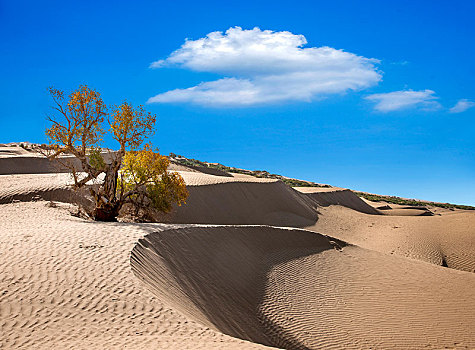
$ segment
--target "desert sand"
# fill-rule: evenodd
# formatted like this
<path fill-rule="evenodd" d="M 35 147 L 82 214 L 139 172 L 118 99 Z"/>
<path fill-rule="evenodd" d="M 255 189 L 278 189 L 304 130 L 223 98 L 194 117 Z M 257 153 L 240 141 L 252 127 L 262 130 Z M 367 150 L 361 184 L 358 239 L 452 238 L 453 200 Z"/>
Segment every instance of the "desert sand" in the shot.
<path fill-rule="evenodd" d="M 54 172 L 47 165 L 40 167 L 20 150 L 8 146 L 0 160 L 0 303 L 0 349 L 243 349 L 274 348 L 297 349 L 474 349 L 475 343 L 475 211 L 428 209 L 434 216 L 419 216 L 421 210 L 412 208 L 377 209 L 382 203 L 365 202 L 348 189 L 330 188 L 291 188 L 279 181 L 241 176 L 218 176 L 175 165 L 186 181 L 190 194 L 187 204 L 162 217 L 163 223 L 100 223 L 73 216 L 77 201 L 85 200 L 67 186 L 72 181 L 67 174 Z"/>
<path fill-rule="evenodd" d="M 460 270 L 471 272 L 475 272 L 475 212 L 462 210 L 448 211 L 436 216 L 398 216 L 368 215 L 339 206 L 334 206 L 329 208 L 319 208 L 320 213 L 318 222 L 307 229 L 317 232 L 323 233 L 356 245 L 369 249 L 385 253 L 398 255 Z"/>

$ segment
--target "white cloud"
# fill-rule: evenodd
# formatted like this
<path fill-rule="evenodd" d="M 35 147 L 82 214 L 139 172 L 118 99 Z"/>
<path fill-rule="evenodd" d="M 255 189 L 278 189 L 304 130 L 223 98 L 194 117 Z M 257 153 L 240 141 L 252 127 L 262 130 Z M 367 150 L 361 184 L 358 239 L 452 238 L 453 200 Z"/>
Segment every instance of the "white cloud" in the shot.
<path fill-rule="evenodd" d="M 170 54 L 168 58 L 151 63 L 151 68 L 161 68 L 171 66 L 177 66 L 195 71 L 217 73 L 223 75 L 223 79 L 207 82 L 185 89 L 177 89 L 162 93 L 150 98 L 148 102 L 188 102 L 211 106 L 244 106 L 289 101 L 310 101 L 330 94 L 343 93 L 349 90 L 360 90 L 377 84 L 382 78 L 374 65 L 380 61 L 329 47 L 316 47 L 302 48 L 307 42 L 303 35 L 296 35 L 287 31 L 277 32 L 255 28 L 251 30 L 244 30 L 239 27 L 233 27 L 224 32 L 213 32 L 197 40 L 186 40 L 182 47 Z"/>
<path fill-rule="evenodd" d="M 434 95 L 434 91 L 428 89 L 420 91 L 406 90 L 387 93 L 382 93 L 370 95 L 364 98 L 375 103 L 374 109 L 380 112 L 388 112 L 412 108 L 418 108 L 424 110 L 435 110 L 441 108 L 441 105 L 436 101 L 438 97 Z"/>
<path fill-rule="evenodd" d="M 449 112 L 452 113 L 460 113 L 465 111 L 470 108 L 475 107 L 475 102 L 465 99 L 461 99 L 456 103 L 454 107 L 450 108 Z"/>

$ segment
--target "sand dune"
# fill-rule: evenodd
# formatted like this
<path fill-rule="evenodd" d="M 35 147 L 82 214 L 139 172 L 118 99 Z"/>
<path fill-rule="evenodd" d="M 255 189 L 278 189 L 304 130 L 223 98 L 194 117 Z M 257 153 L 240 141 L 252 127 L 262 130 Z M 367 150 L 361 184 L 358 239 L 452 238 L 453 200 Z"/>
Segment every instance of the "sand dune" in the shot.
<path fill-rule="evenodd" d="M 68 172 L 68 169 L 59 163 L 50 161 L 46 158 L 38 156 L 21 156 L 17 157 L 6 157 L 0 159 L 0 175 L 13 174 L 26 174 L 55 173 L 64 173 Z M 63 160 L 71 163 L 78 167 L 80 166 L 80 163 L 76 158 L 68 157 Z"/>
<path fill-rule="evenodd" d="M 20 201 L 24 202 L 42 199 L 48 201 L 56 201 L 79 204 L 86 206 L 90 205 L 89 201 L 85 196 L 88 190 L 84 189 L 79 192 L 73 190 L 70 186 L 73 182 L 70 176 L 65 173 L 57 174 L 36 174 L 0 175 L 0 204 L 10 203 L 16 201 Z"/>
<path fill-rule="evenodd" d="M 359 246 L 389 254 L 394 254 L 435 264 L 465 271 L 475 272 L 475 212 L 459 210 L 442 212 L 435 216 L 379 216 L 363 214 L 340 206 L 333 206 L 326 208 L 319 208 L 319 219 L 316 224 L 308 229 L 338 238 Z"/>
<path fill-rule="evenodd" d="M 369 205 L 350 190 L 348 189 L 338 188 L 334 187 L 330 188 L 308 187 L 295 187 L 295 189 L 304 194 L 313 200 L 319 205 L 324 207 L 332 205 L 341 205 L 364 213 L 377 215 L 381 213 L 373 207 Z"/>
<path fill-rule="evenodd" d="M 262 347 L 218 333 L 187 319 L 167 306 L 146 290 L 131 272 L 129 260 L 130 252 L 138 240 L 149 232 L 172 227 L 159 224 L 147 224 L 103 223 L 87 221 L 70 216 L 67 206 L 50 207 L 47 202 L 3 204 L 0 208 L 0 327 L 0 348 L 5 349 L 225 349 L 256 349 Z"/>
<path fill-rule="evenodd" d="M 230 335 L 255 342 L 291 349 L 366 349 L 370 348 L 389 349 L 453 348 L 475 347 L 475 338 L 472 331 L 475 326 L 475 300 L 472 295 L 475 285 L 475 275 L 442 268 L 429 264 L 404 259 L 334 242 L 328 237 L 306 231 L 281 229 L 259 226 L 235 227 L 203 227 L 185 228 L 151 233 L 139 242 L 132 252 L 131 262 L 134 273 L 164 302 L 200 323 Z"/>
<path fill-rule="evenodd" d="M 429 208 L 425 206 L 414 206 L 400 205 L 392 203 L 384 202 L 379 201 L 377 202 L 370 201 L 364 198 L 361 198 L 364 202 L 378 210 L 380 214 L 394 216 L 432 216 L 436 212 L 447 212 L 447 209 L 436 207 Z"/>
<path fill-rule="evenodd" d="M 50 161 L 41 153 L 34 149 L 26 149 L 16 145 L 8 145 L 0 144 L 0 175 L 19 174 L 32 174 L 55 173 L 68 173 L 69 169 L 65 165 L 72 165 L 77 169 L 82 169 L 80 161 L 76 158 L 72 156 L 63 156 L 57 161 Z M 224 171 L 218 169 L 212 168 L 193 166 L 186 166 L 173 161 L 170 163 L 169 170 L 175 171 L 194 172 L 218 176 L 232 177 L 232 175 Z M 111 156 L 108 152 L 104 152 L 103 156 L 107 161 Z"/>
<path fill-rule="evenodd" d="M 157 217 L 161 222 L 174 223 L 229 224 L 260 224 L 278 226 L 303 227 L 335 237 L 366 248 L 389 254 L 395 254 L 466 271 L 475 271 L 475 236 L 473 232 L 475 225 L 475 213 L 468 211 L 444 211 L 434 217 L 425 217 L 368 215 L 347 209 L 342 205 L 350 206 L 362 210 L 366 210 L 353 192 L 346 190 L 321 189 L 324 191 L 309 193 L 313 196 L 323 193 L 325 197 L 307 197 L 276 180 L 249 178 L 232 178 L 208 175 L 195 172 L 180 172 L 187 184 L 190 195 L 186 205 L 177 208 L 170 214 Z M 72 179 L 66 174 L 43 174 L 0 176 L 0 203 L 9 203 L 15 200 L 25 201 L 41 199 L 88 205 L 89 202 L 68 187 Z M 319 216 L 315 206 L 321 203 L 326 204 L 318 208 Z"/>
<path fill-rule="evenodd" d="M 267 224 L 279 226 L 288 226 L 301 227 L 315 224 L 317 217 L 314 203 L 280 181 L 270 179 L 222 177 L 193 172 L 178 171 L 183 177 L 187 185 L 190 194 L 186 205 L 176 208 L 169 215 L 160 215 L 156 218 L 161 222 L 174 223 L 245 224 Z M 0 203 L 9 203 L 13 201 L 28 201 L 34 199 L 53 200 L 70 203 L 79 203 L 83 205 L 89 205 L 89 201 L 84 198 L 88 190 L 82 190 L 83 196 L 79 195 L 69 187 L 73 182 L 68 174 L 19 174 L 8 176 L 0 176 Z"/>
<path fill-rule="evenodd" d="M 406 349 L 475 348 L 475 307 L 473 295 L 475 284 L 475 273 L 475 212 L 435 209 L 432 217 L 369 215 L 375 213 L 370 206 L 347 189 L 305 189 L 297 191 L 276 180 L 242 176 L 228 177 L 211 175 L 178 167 L 190 191 L 188 203 L 165 217 L 167 224 L 99 223 L 70 216 L 71 204 L 85 199 L 70 190 L 71 178 L 65 173 L 39 174 L 30 158 L 22 157 L 17 168 L 30 174 L 0 175 L 0 347 L 8 349 L 150 349 L 253 349 L 273 347 L 292 349 Z M 316 232 L 293 228 L 283 229 L 261 225 L 305 227 Z M 0 171 L 6 159 L 19 157 L 15 154 L 0 157 Z M 215 226 L 218 224 L 252 224 L 256 226 Z M 198 227 L 190 223 L 214 224 Z"/>
<path fill-rule="evenodd" d="M 175 161 L 171 160 L 170 163 L 169 169 L 172 170 L 180 170 L 190 172 L 197 172 L 211 175 L 228 177 L 232 177 L 233 175 L 224 171 L 219 169 L 201 166 L 194 166 L 188 165 L 186 166 Z"/>
<path fill-rule="evenodd" d="M 238 224 L 266 224 L 280 226 L 289 226 L 300 227 L 312 225 L 316 222 L 317 216 L 314 204 L 294 190 L 280 181 L 264 179 L 233 178 L 205 175 L 193 173 L 181 173 L 187 183 L 189 194 L 186 205 L 176 208 L 171 214 L 161 218 L 164 222 L 181 223 Z"/>
<path fill-rule="evenodd" d="M 82 169 L 80 160 L 72 156 L 62 156 L 57 160 L 50 161 L 41 153 L 33 149 L 28 150 L 18 146 L 14 146 L 4 147 L 0 146 L 0 175 L 21 174 L 34 174 L 57 173 L 68 173 L 69 171 L 68 166 L 73 166 L 78 170 Z M 104 151 L 102 154 L 106 161 L 112 157 L 112 153 Z"/>

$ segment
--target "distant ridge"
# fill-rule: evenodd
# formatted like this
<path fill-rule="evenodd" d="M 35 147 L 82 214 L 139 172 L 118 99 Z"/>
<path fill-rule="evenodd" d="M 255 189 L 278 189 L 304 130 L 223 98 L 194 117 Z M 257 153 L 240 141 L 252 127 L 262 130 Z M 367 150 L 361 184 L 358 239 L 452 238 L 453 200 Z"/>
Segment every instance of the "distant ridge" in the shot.
<path fill-rule="evenodd" d="M 61 164 L 55 164 L 47 160 L 39 151 L 47 149 L 48 145 L 28 142 L 14 142 L 0 144 L 0 175 L 38 173 L 49 173 L 68 172 L 68 169 Z M 233 174 L 239 174 L 258 178 L 275 179 L 280 180 L 289 186 L 296 187 L 335 188 L 331 185 L 292 178 L 277 174 L 273 174 L 265 170 L 250 170 L 234 167 L 227 166 L 222 164 L 202 161 L 171 153 L 168 157 L 173 165 L 179 166 L 185 166 L 183 170 L 196 171 L 211 175 L 229 177 Z M 394 196 L 374 194 L 365 192 L 353 191 L 358 196 L 373 202 L 386 202 L 400 205 L 421 207 L 430 206 L 452 209 L 475 210 L 475 206 L 427 201 L 416 199 L 411 199 Z M 66 157 L 67 162 L 71 162 L 80 168 L 79 162 L 73 157 Z M 103 148 L 104 156 L 108 157 L 108 153 L 115 151 Z"/>
<path fill-rule="evenodd" d="M 169 157 L 172 162 L 191 167 L 196 167 L 212 169 L 217 169 L 224 172 L 231 173 L 235 173 L 247 175 L 259 178 L 268 178 L 281 180 L 288 185 L 294 187 L 311 187 L 330 188 L 335 187 L 328 184 L 323 184 L 310 181 L 296 179 L 277 174 L 272 174 L 264 170 L 249 170 L 228 166 L 218 163 L 214 163 L 206 162 L 170 153 Z M 475 206 L 464 205 L 449 203 L 434 202 L 415 199 L 409 199 L 395 196 L 381 195 L 362 192 L 352 190 L 357 196 L 362 197 L 370 201 L 382 201 L 396 204 L 412 206 L 426 206 L 428 205 L 437 207 L 470 210 L 475 210 Z"/>

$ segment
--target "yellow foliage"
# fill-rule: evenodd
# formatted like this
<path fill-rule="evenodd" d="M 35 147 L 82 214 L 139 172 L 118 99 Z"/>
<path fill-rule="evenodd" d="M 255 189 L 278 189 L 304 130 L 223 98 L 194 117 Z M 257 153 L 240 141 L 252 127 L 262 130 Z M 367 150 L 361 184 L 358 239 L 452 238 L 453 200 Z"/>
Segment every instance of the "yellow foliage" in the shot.
<path fill-rule="evenodd" d="M 156 209 L 164 212 L 168 212 L 172 209 L 172 205 L 186 203 L 188 192 L 184 181 L 180 174 L 176 172 L 168 172 L 167 168 L 169 164 L 169 159 L 159 154 L 158 150 L 152 150 L 151 146 L 147 144 L 142 151 L 129 151 L 124 155 L 119 181 L 119 190 L 123 195 L 132 192 L 130 196 L 132 202 L 136 205 L 143 206 L 145 202 L 145 196 L 150 201 L 152 206 Z"/>
<path fill-rule="evenodd" d="M 99 93 L 91 89 L 86 85 L 81 85 L 78 89 L 74 91 L 66 98 L 64 92 L 50 87 L 48 90 L 52 96 L 55 103 L 53 109 L 57 112 L 58 116 L 48 118 L 53 125 L 45 131 L 47 136 L 51 141 L 59 143 L 60 150 L 72 152 L 76 151 L 84 153 L 87 148 L 92 147 L 96 147 L 100 143 L 105 132 L 102 126 L 107 109 Z"/>
<path fill-rule="evenodd" d="M 105 174 L 104 179 L 98 187 L 90 187 L 89 189 L 95 202 L 95 207 L 91 215 L 97 220 L 109 221 L 115 219 L 124 203 L 133 203 L 138 209 L 150 205 L 161 211 L 169 211 L 175 203 L 179 205 L 184 204 L 188 194 L 183 178 L 179 174 L 167 171 L 169 161 L 147 144 L 143 150 L 137 150 L 145 139 L 152 134 L 156 116 L 146 111 L 143 106 L 134 107 L 126 101 L 112 108 L 112 112 L 108 114 L 107 108 L 99 93 L 84 84 L 67 96 L 60 90 L 52 88 L 48 89 L 55 103 L 53 107 L 56 113 L 48 118 L 52 125 L 46 130 L 46 134 L 53 144 L 53 152 L 47 156 L 53 160 L 65 153 L 72 154 L 81 161 L 81 167 L 76 167 L 73 163 L 66 165 L 72 172 L 76 189 L 84 186 L 92 179 L 97 179 L 100 174 Z M 103 126 L 106 115 L 108 120 L 112 137 L 120 143 L 119 151 L 110 153 L 107 163 L 101 155 L 100 143 L 105 133 Z M 85 176 L 78 174 L 85 171 Z"/>
<path fill-rule="evenodd" d="M 157 118 L 149 112 L 145 111 L 143 106 L 138 106 L 135 110 L 128 102 L 124 101 L 120 106 L 116 106 L 112 113 L 112 120 L 110 120 L 110 125 L 112 130 L 113 138 L 117 140 L 120 144 L 122 149 L 129 147 L 133 150 L 140 146 L 146 137 L 152 133 L 152 129 Z"/>

